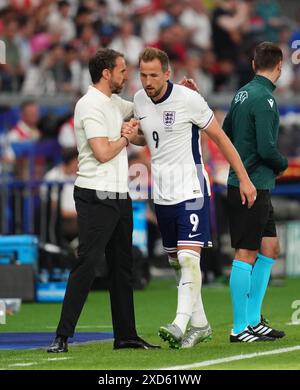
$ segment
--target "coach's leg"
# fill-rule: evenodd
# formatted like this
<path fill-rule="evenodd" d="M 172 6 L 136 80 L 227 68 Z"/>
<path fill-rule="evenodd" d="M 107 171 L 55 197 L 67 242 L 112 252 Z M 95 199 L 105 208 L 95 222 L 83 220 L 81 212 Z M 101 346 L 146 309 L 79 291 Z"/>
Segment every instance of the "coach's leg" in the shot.
<path fill-rule="evenodd" d="M 118 201 L 121 217 L 109 242 L 106 249 L 106 256 L 108 267 L 110 287 L 110 293 L 112 317 L 114 332 L 114 336 L 116 340 L 125 340 L 137 338 L 135 323 L 133 296 L 133 269 L 132 246 L 132 233 L 133 227 L 131 199 L 122 199 Z"/>
<path fill-rule="evenodd" d="M 71 337 L 74 333 L 75 327 L 95 276 L 96 270 L 96 265 L 101 259 L 101 255 L 103 254 L 108 241 L 119 219 L 119 214 L 117 209 L 112 206 L 113 200 L 99 200 L 96 195 L 96 191 L 83 189 L 75 188 L 74 195 L 78 217 L 79 241 L 79 258 L 78 262 L 71 272 L 69 277 L 61 314 L 60 321 L 57 330 L 57 335 Z"/>
<path fill-rule="evenodd" d="M 277 237 L 265 237 L 262 239 L 262 243 L 260 251 L 257 256 L 257 259 L 253 268 L 251 279 L 251 287 L 249 296 L 248 309 L 248 318 L 250 326 L 255 326 L 260 323 L 261 319 L 261 309 L 263 301 L 267 288 L 271 273 L 272 268 L 279 253 L 279 241 Z"/>

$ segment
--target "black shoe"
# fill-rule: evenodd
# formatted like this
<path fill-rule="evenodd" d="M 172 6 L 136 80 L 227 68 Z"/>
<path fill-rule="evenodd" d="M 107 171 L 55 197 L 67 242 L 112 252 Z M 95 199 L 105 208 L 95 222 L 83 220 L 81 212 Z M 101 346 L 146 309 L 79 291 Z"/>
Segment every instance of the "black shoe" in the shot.
<path fill-rule="evenodd" d="M 276 339 L 271 337 L 266 336 L 258 335 L 253 332 L 252 328 L 248 326 L 244 331 L 236 335 L 232 334 L 230 336 L 230 342 L 245 342 L 249 343 L 254 342 L 273 341 Z"/>
<path fill-rule="evenodd" d="M 159 349 L 162 347 L 160 346 L 151 344 L 140 338 L 134 338 L 136 339 L 120 340 L 115 340 L 114 343 L 114 349 L 123 349 L 127 348 L 142 349 Z"/>
<path fill-rule="evenodd" d="M 271 337 L 276 339 L 278 338 L 282 338 L 285 336 L 285 332 L 283 331 L 278 330 L 274 329 L 267 325 L 267 320 L 266 322 L 262 316 L 261 322 L 255 326 L 251 326 L 251 328 L 254 334 L 260 336 L 262 335 L 265 336 Z"/>
<path fill-rule="evenodd" d="M 68 352 L 68 346 L 67 337 L 65 337 L 57 336 L 50 346 L 48 347 L 47 352 L 50 353 L 57 353 Z"/>

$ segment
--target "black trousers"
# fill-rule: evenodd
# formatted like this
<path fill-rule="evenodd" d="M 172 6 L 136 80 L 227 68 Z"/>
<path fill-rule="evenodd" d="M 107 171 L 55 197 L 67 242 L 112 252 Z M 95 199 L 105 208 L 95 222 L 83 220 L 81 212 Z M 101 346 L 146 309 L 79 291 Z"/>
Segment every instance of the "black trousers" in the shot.
<path fill-rule="evenodd" d="M 132 236 L 133 224 L 131 199 L 128 194 L 113 194 L 118 199 L 104 198 L 105 193 L 98 193 L 94 190 L 75 187 L 74 196 L 78 218 L 79 240 L 79 262 L 72 270 L 69 277 L 60 320 L 57 330 L 57 334 L 63 336 L 73 336 L 76 325 L 86 299 L 96 274 L 96 265 L 101 260 L 101 256 L 105 252 L 108 268 L 109 287 L 114 336 L 116 340 L 124 340 L 137 337 L 134 313 L 132 278 L 132 268 L 133 264 L 132 253 Z"/>

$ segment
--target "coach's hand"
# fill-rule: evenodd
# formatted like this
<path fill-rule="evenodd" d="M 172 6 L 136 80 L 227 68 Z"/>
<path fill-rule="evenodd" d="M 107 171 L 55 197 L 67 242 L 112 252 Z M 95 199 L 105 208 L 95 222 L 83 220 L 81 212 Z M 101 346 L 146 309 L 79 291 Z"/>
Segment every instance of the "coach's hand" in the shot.
<path fill-rule="evenodd" d="M 186 87 L 199 93 L 199 89 L 196 83 L 193 79 L 187 79 L 185 76 L 179 83 L 179 85 L 182 85 Z"/>
<path fill-rule="evenodd" d="M 255 187 L 250 180 L 240 181 L 240 193 L 242 201 L 242 204 L 245 205 L 247 201 L 247 205 L 250 209 L 253 205 L 255 201 L 257 196 L 257 192 Z"/>
<path fill-rule="evenodd" d="M 121 135 L 126 136 L 130 142 L 133 138 L 135 138 L 138 133 L 139 123 L 139 121 L 133 118 L 128 122 L 124 122 L 121 129 Z"/>

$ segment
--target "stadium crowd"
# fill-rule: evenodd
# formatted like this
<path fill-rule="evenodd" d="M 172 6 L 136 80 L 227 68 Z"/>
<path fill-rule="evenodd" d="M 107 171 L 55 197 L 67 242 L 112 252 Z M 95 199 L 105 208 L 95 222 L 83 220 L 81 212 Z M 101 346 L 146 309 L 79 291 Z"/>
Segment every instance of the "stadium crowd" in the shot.
<path fill-rule="evenodd" d="M 169 55 L 173 69 L 173 80 L 178 81 L 182 76 L 193 77 L 200 87 L 202 95 L 206 96 L 215 91 L 233 91 L 253 77 L 250 62 L 254 46 L 259 42 L 267 40 L 279 43 L 285 54 L 285 62 L 282 76 L 278 86 L 279 93 L 287 93 L 300 90 L 300 76 L 299 67 L 294 67 L 291 61 L 291 42 L 300 36 L 300 11 L 294 20 L 287 19 L 276 0 L 109 0 L 60 0 L 0 0 L 0 39 L 5 42 L 7 51 L 6 65 L 0 65 L 0 85 L 2 91 L 19 92 L 24 95 L 84 94 L 90 82 L 88 70 L 88 59 L 100 47 L 111 47 L 124 53 L 128 63 L 129 80 L 124 94 L 131 97 L 140 86 L 137 67 L 138 53 L 147 45 L 158 47 L 166 51 Z"/>
<path fill-rule="evenodd" d="M 130 99 L 141 86 L 138 67 L 138 54 L 146 46 L 158 47 L 168 53 L 172 69 L 172 79 L 175 83 L 185 77 L 194 79 L 204 97 L 220 92 L 231 93 L 250 80 L 253 76 L 251 65 L 253 50 L 257 43 L 266 40 L 278 43 L 282 49 L 285 56 L 282 75 L 278 82 L 276 92 L 284 97 L 292 96 L 300 91 L 300 66 L 293 64 L 291 43 L 300 38 L 300 9 L 293 19 L 289 19 L 282 11 L 277 0 L 90 0 L 0 0 L 0 39 L 6 45 L 6 64 L 0 64 L 0 91 L 22 96 L 24 101 L 19 110 L 19 120 L 4 126 L 0 122 L 0 133 L 5 134 L 0 140 L 0 172 L 6 169 L 12 177 L 25 180 L 36 179 L 70 181 L 60 199 L 65 199 L 61 206 L 62 217 L 71 228 L 66 229 L 66 236 L 74 229 L 75 213 L 74 203 L 70 201 L 70 183 L 75 177 L 76 142 L 71 106 L 69 113 L 54 119 L 44 115 L 38 102 L 39 97 L 63 95 L 76 99 L 84 93 L 91 82 L 88 67 L 89 58 L 101 47 L 109 47 L 124 53 L 128 67 L 128 80 L 121 95 Z M 56 165 L 57 159 L 49 162 L 44 156 L 38 156 L 34 169 L 30 171 L 24 157 L 17 157 L 12 145 L 17 142 L 45 140 L 49 138 L 57 140 L 61 149 L 61 164 Z M 203 149 L 208 171 L 214 182 L 224 185 L 227 179 L 228 164 L 214 144 L 203 137 Z M 291 157 L 299 156 L 299 113 L 291 113 L 282 119 L 284 139 L 281 143 L 283 153 Z M 148 149 L 130 146 L 128 152 L 130 165 L 140 163 L 147 167 L 147 177 L 142 178 L 146 187 L 150 186 L 150 158 Z M 149 240 L 153 245 L 148 247 L 150 255 L 161 252 L 156 225 L 151 203 L 148 210 Z M 215 115 L 222 124 L 225 112 L 217 108 Z M 225 217 L 221 216 L 214 229 L 223 229 Z M 224 196 L 215 197 L 215 202 L 224 203 Z M 216 205 L 217 213 L 225 207 Z M 222 231 L 218 231 L 217 236 L 222 238 Z M 136 177 L 133 171 L 130 179 Z"/>

